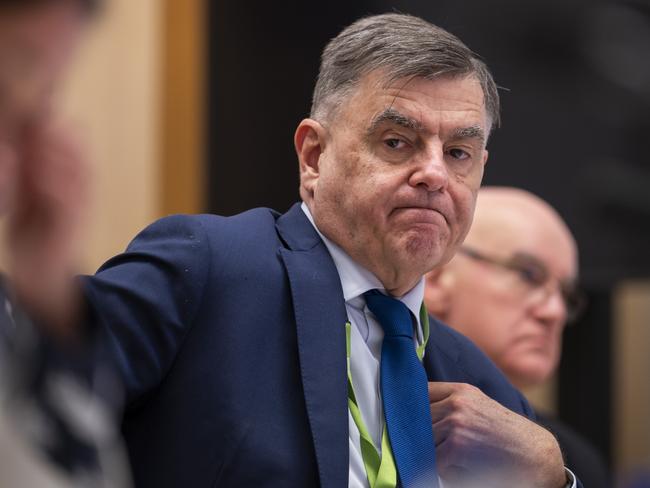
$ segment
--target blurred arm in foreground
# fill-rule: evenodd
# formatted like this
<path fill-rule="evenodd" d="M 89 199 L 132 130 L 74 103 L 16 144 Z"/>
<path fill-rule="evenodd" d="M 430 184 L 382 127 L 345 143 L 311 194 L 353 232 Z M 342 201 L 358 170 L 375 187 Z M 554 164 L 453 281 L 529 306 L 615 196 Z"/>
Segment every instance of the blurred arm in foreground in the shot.
<path fill-rule="evenodd" d="M 83 310 L 74 275 L 82 218 L 88 202 L 89 168 L 80 143 L 72 132 L 58 121 L 51 105 L 55 89 L 83 33 L 96 2 L 87 0 L 15 1 L 0 3 L 0 213 L 7 220 L 5 245 L 8 256 L 8 278 L 0 281 L 0 447 L 3 454 L 0 469 L 16 485 L 42 485 L 47 481 L 57 486 L 128 486 L 117 429 L 120 404 L 119 388 L 101 358 L 103 354 L 93 337 L 94 332 L 81 329 Z"/>

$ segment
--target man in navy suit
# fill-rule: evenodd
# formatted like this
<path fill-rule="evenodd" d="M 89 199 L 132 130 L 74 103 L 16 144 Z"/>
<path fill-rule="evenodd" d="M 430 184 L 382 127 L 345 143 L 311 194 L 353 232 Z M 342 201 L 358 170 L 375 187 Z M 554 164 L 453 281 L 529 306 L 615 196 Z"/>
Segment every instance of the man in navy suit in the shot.
<path fill-rule="evenodd" d="M 61 325 L 77 318 L 107 351 L 124 381 L 127 407 L 122 425 L 137 486 L 338 487 L 370 486 L 367 460 L 359 441 L 362 434 L 380 446 L 384 422 L 378 378 L 383 329 L 363 298 L 370 289 L 397 298 L 412 314 L 415 347 L 423 349 L 438 474 L 446 487 L 479 480 L 483 486 L 575 487 L 553 435 L 524 417 L 532 412 L 523 398 L 470 342 L 420 311 L 424 290 L 423 274 L 450 259 L 468 231 L 487 156 L 486 145 L 491 128 L 498 123 L 498 94 L 488 69 L 459 39 L 423 20 L 406 15 L 392 14 L 364 18 L 348 27 L 325 47 L 310 118 L 301 121 L 295 133 L 303 202 L 282 215 L 269 209 L 254 209 L 236 216 L 173 216 L 156 222 L 135 238 L 125 253 L 108 261 L 95 276 L 81 280 L 84 307 L 48 310 L 48 299 L 26 285 L 30 280 L 19 275 L 17 293 L 26 307 Z M 364 430 L 349 409 L 348 380 L 353 385 Z M 26 227 L 13 230 L 38 253 Z"/>

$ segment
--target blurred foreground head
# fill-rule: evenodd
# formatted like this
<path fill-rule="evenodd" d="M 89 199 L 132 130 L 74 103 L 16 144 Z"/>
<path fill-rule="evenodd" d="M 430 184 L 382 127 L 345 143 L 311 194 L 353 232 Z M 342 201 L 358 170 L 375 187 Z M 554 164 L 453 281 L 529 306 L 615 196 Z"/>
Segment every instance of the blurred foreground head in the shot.
<path fill-rule="evenodd" d="M 504 372 L 515 385 L 521 388 L 535 385 L 547 379 L 555 370 L 559 362 L 563 327 L 578 310 L 580 305 L 575 283 L 577 276 L 577 247 L 571 232 L 556 211 L 545 202 L 531 193 L 513 188 L 488 187 L 480 190 L 473 223 L 465 241 L 457 255 L 445 266 L 431 272 L 427 277 L 426 304 L 430 312 L 474 341 Z"/>
<path fill-rule="evenodd" d="M 98 8 L 99 0 L 0 0 L 0 140 L 13 139 L 24 125 L 43 112 L 48 110 L 51 96 L 73 53 L 87 19 Z"/>

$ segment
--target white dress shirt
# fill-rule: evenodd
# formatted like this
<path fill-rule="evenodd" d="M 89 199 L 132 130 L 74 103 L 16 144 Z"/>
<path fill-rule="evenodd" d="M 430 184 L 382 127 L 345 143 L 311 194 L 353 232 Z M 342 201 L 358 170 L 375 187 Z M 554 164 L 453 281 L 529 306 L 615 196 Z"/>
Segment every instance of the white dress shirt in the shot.
<path fill-rule="evenodd" d="M 381 454 L 381 439 L 383 432 L 383 412 L 380 383 L 380 367 L 381 347 L 384 335 L 383 329 L 367 306 L 363 294 L 372 289 L 385 290 L 384 286 L 375 275 L 357 263 L 344 251 L 320 232 L 307 206 L 303 201 L 301 208 L 320 236 L 330 253 L 340 278 L 348 319 L 352 325 L 350 337 L 350 365 L 352 381 L 358 406 L 365 425 L 375 445 Z M 361 452 L 359 431 L 349 411 L 349 488 L 370 488 Z M 403 302 L 412 313 L 416 330 L 414 341 L 416 346 L 424 341 L 419 317 L 424 295 L 424 277 L 410 291 L 401 297 L 394 297 Z M 445 488 L 441 479 L 439 488 Z M 568 487 L 575 488 L 575 482 Z"/>
<path fill-rule="evenodd" d="M 340 277 L 348 319 L 352 325 L 350 341 L 350 361 L 351 375 L 356 398 L 361 415 L 375 446 L 381 452 L 381 439 L 383 432 L 383 411 L 380 384 L 380 366 L 381 348 L 384 334 L 381 326 L 366 305 L 363 293 L 373 289 L 386 290 L 377 277 L 354 261 L 337 245 L 319 232 L 305 203 L 302 208 L 328 249 Z M 349 488 L 365 488 L 369 486 L 361 452 L 359 430 L 349 412 L 349 453 L 350 457 Z M 415 318 L 417 330 L 415 342 L 422 343 L 422 333 L 419 321 L 419 315 L 424 293 L 424 279 L 421 279 L 415 287 L 399 299 L 409 308 Z"/>

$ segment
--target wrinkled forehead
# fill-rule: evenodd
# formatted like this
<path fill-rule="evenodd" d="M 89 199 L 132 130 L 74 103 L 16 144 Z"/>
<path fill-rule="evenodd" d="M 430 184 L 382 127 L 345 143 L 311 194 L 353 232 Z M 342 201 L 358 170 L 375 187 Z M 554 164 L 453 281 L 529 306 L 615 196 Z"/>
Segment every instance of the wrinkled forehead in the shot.
<path fill-rule="evenodd" d="M 474 122 L 458 128 L 474 131 L 460 136 L 473 136 L 475 132 L 480 132 L 486 142 L 491 126 L 486 109 L 483 91 L 479 81 L 474 75 L 440 76 L 434 78 L 414 77 L 393 79 L 381 71 L 374 71 L 362 77 L 355 86 L 349 88 L 339 105 L 337 115 L 339 119 L 354 119 L 369 126 L 376 125 L 383 121 L 394 123 L 413 130 L 426 130 L 428 121 L 432 115 L 437 122 L 440 114 L 451 115 L 462 112 L 473 117 Z"/>

